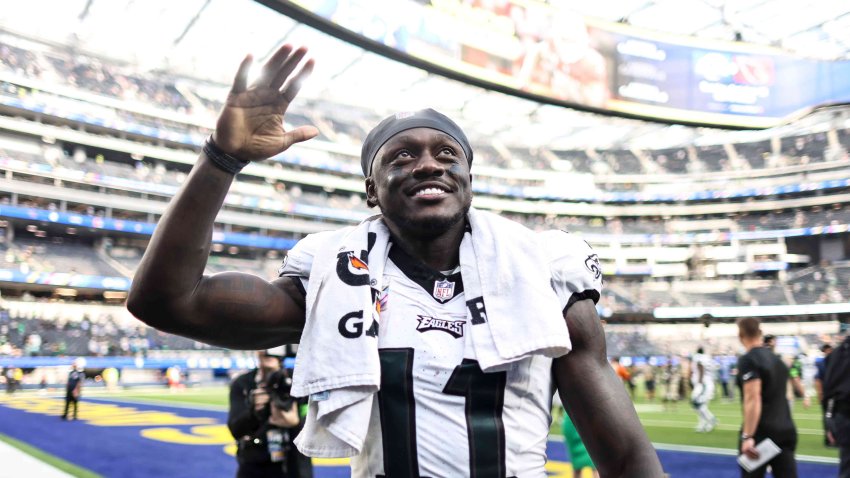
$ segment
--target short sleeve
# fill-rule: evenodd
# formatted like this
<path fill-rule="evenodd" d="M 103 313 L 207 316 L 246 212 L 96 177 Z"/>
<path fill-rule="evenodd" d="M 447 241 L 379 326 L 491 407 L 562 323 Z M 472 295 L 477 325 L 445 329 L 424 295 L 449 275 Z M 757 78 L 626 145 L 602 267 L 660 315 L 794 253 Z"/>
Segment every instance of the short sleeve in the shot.
<path fill-rule="evenodd" d="M 291 277 L 299 279 L 304 291 L 306 291 L 309 283 L 309 279 L 314 259 L 319 248 L 321 241 L 318 234 L 311 234 L 300 240 L 287 254 L 283 262 L 278 271 L 279 277 Z"/>
<path fill-rule="evenodd" d="M 589 244 L 578 236 L 562 231 L 553 230 L 539 233 L 541 246 L 545 248 L 549 262 L 552 288 L 558 296 L 564 313 L 575 302 L 586 299 L 591 299 L 595 304 L 599 300 L 603 283 L 601 269 L 598 257 Z"/>
<path fill-rule="evenodd" d="M 752 358 L 747 356 L 742 356 L 738 364 L 739 372 L 738 371 L 742 384 L 755 379 L 761 379 L 760 371 Z"/>

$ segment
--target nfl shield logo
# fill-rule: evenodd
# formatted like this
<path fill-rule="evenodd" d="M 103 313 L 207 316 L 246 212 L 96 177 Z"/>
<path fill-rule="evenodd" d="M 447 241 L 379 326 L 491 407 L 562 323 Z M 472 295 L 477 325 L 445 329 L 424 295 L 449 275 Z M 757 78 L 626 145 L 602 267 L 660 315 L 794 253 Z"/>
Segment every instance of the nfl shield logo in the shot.
<path fill-rule="evenodd" d="M 442 280 L 440 281 L 435 281 L 435 285 L 433 295 L 436 299 L 441 300 L 448 300 L 452 298 L 454 294 L 454 283 L 447 280 Z"/>

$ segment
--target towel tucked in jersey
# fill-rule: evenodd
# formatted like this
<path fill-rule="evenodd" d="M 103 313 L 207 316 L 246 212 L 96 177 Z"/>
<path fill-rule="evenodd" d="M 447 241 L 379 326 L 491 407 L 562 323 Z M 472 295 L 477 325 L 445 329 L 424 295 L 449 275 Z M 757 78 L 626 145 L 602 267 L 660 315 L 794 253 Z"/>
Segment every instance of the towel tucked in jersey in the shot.
<path fill-rule="evenodd" d="M 292 394 L 311 397 L 306 423 L 296 442 L 304 454 L 321 457 L 351 456 L 359 453 L 366 435 L 372 408 L 372 399 L 380 384 L 380 363 L 378 355 L 378 331 L 380 327 L 380 302 L 376 300 L 382 288 L 383 273 L 391 236 L 379 216 L 353 227 L 312 235 L 302 241 L 311 244 L 312 254 L 290 254 L 280 275 L 308 277 L 306 295 L 306 323 L 297 358 Z M 483 371 L 494 371 L 534 353 L 556 358 L 570 351 L 569 337 L 562 314 L 565 302 L 552 288 L 558 271 L 552 271 L 546 245 L 552 234 L 565 235 L 561 230 L 537 234 L 518 224 L 493 214 L 472 209 L 468 216 L 471 232 L 466 232 L 460 248 L 460 262 L 475 353 Z M 601 279 L 595 257 L 579 265 L 594 281 Z M 599 297 L 593 285 L 586 288 L 576 287 L 569 300 L 574 301 L 589 292 L 595 301 Z M 353 330 L 345 326 L 352 318 L 359 325 Z"/>

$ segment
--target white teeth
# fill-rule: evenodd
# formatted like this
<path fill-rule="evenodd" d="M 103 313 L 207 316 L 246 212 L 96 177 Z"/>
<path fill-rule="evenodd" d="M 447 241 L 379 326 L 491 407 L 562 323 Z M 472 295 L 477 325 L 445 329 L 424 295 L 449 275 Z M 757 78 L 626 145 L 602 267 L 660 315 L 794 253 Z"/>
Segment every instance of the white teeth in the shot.
<path fill-rule="evenodd" d="M 445 191 L 439 188 L 433 187 L 429 188 L 427 188 L 420 190 L 416 192 L 415 196 L 429 195 L 433 195 L 445 193 Z"/>

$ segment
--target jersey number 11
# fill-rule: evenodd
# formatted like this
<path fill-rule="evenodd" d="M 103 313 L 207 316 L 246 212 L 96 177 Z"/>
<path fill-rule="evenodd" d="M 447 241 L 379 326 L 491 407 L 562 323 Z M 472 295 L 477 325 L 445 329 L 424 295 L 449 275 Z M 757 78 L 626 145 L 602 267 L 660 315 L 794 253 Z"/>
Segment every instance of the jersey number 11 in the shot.
<path fill-rule="evenodd" d="M 470 478 L 502 478 L 506 476 L 505 455 L 505 434 L 502 415 L 507 372 L 484 373 L 476 360 L 465 359 L 455 369 L 443 388 L 445 394 L 465 397 L 465 408 L 470 464 Z M 412 477 L 420 478 L 416 440 L 416 425 L 413 377 L 414 349 L 410 348 L 379 349 L 381 368 L 381 389 L 378 396 L 381 419 L 385 478 Z"/>

